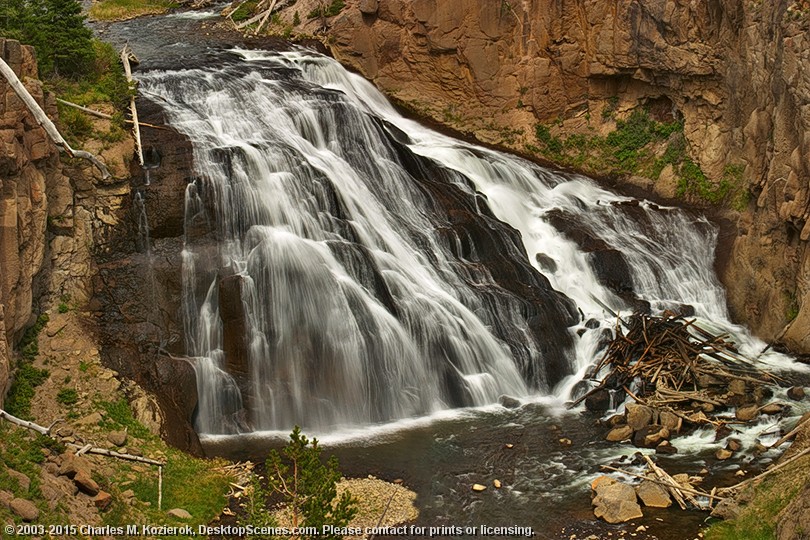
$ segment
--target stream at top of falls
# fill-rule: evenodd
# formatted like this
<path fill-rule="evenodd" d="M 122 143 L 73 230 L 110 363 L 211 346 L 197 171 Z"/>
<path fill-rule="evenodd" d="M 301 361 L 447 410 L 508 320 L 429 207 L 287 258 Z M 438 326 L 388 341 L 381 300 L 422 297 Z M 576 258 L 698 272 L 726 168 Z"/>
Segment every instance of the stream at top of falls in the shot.
<path fill-rule="evenodd" d="M 765 345 L 729 320 L 724 292 L 712 269 L 718 229 L 697 213 L 640 202 L 606 191 L 587 178 L 543 168 L 517 157 L 455 140 L 401 116 L 372 85 L 333 60 L 302 48 L 272 51 L 227 47 L 207 50 L 199 35 L 150 69 L 148 55 L 160 50 L 160 33 L 138 38 L 138 28 L 164 28 L 165 39 L 177 40 L 165 27 L 186 28 L 201 16 L 153 18 L 112 27 L 113 37 L 127 36 L 145 64 L 136 74 L 141 94 L 163 106 L 169 123 L 192 140 L 197 179 L 187 186 L 182 308 L 188 355 L 197 358 L 199 404 L 196 424 L 208 453 L 257 460 L 298 424 L 338 455 L 346 473 L 403 479 L 418 495 L 419 523 L 429 525 L 515 525 L 532 527 L 537 538 L 558 538 L 565 525 L 592 523 L 587 483 L 599 473 L 599 467 L 637 449 L 605 442 L 594 416 L 564 407 L 582 385 L 616 321 L 609 310 L 626 313 L 644 302 L 654 311 L 689 309 L 707 330 L 730 334 L 743 354 L 756 357 Z M 740 465 L 713 460 L 714 431 L 704 430 L 673 441 L 682 453 L 663 458 L 666 470 L 722 474 Z M 645 510 L 645 522 L 659 538 L 684 538 L 683 531 L 696 531 L 703 514 Z M 758 358 L 771 371 L 799 370 L 788 357 L 770 351 Z M 765 420 L 736 435 L 748 443 L 774 428 Z M 745 453 L 742 464 L 756 468 L 775 456 Z M 472 483 L 490 484 L 501 479 L 505 488 L 473 495 Z M 524 406 L 511 410 L 497 404 L 502 394 L 517 398 Z M 241 374 L 225 368 L 238 364 L 225 356 L 240 356 Z"/>

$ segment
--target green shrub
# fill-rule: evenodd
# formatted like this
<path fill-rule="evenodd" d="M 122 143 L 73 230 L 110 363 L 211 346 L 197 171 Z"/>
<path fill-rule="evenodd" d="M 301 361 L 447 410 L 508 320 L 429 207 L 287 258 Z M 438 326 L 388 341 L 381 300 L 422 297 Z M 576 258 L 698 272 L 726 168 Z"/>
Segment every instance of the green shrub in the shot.
<path fill-rule="evenodd" d="M 76 390 L 72 388 L 62 388 L 57 394 L 56 398 L 58 402 L 64 405 L 72 405 L 78 402 L 78 394 Z"/>
<path fill-rule="evenodd" d="M 290 436 L 290 441 L 280 455 L 276 450 L 271 451 L 266 462 L 268 487 L 270 492 L 280 495 L 287 508 L 292 521 L 290 525 L 294 527 L 314 527 L 320 530 L 322 526 L 328 524 L 337 527 L 345 527 L 356 513 L 356 501 L 346 492 L 336 501 L 336 486 L 341 476 L 337 460 L 333 455 L 324 465 L 320 459 L 321 451 L 316 438 L 310 441 L 300 433 L 300 428 L 296 425 Z M 329 535 L 303 536 L 304 540 L 315 539 L 337 540 L 343 536 L 333 534 Z"/>
<path fill-rule="evenodd" d="M 329 5 L 325 7 L 322 5 L 309 12 L 308 17 L 311 19 L 321 17 L 329 17 L 336 16 L 345 6 L 344 0 L 333 0 Z"/>
<path fill-rule="evenodd" d="M 39 369 L 32 366 L 30 362 L 24 362 L 16 369 L 14 381 L 6 397 L 5 404 L 5 409 L 11 414 L 20 418 L 29 419 L 30 414 L 31 402 L 35 393 L 35 388 L 45 382 L 49 376 L 49 372 L 44 369 Z"/>

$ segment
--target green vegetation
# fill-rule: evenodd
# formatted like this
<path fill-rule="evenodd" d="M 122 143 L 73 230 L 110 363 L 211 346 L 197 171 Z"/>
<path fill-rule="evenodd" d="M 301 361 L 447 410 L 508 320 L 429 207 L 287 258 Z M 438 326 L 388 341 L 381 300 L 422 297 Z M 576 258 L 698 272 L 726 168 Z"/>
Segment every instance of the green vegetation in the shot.
<path fill-rule="evenodd" d="M 295 11 L 293 19 L 293 25 L 296 26 L 300 25 L 301 24 L 301 20 L 298 11 Z"/>
<path fill-rule="evenodd" d="M 743 167 L 738 164 L 728 164 L 719 182 L 712 182 L 688 155 L 682 121 L 661 122 L 654 120 L 644 108 L 636 108 L 626 119 L 616 119 L 616 129 L 604 136 L 583 134 L 572 134 L 565 138 L 553 134 L 553 128 L 539 123 L 534 131 L 538 145 L 525 145 L 528 152 L 539 154 L 557 163 L 578 168 L 592 173 L 618 175 L 637 175 L 657 179 L 669 165 L 677 180 L 676 194 L 680 197 L 688 197 L 714 205 L 728 203 L 736 209 L 747 206 L 749 194 L 743 187 Z M 603 118 L 612 118 L 619 99 L 610 99 L 603 110 Z"/>
<path fill-rule="evenodd" d="M 114 48 L 109 44 L 93 39 L 91 30 L 85 27 L 80 3 L 76 0 L 7 0 L 0 3 L 0 36 L 12 38 L 35 47 L 40 74 L 47 87 L 61 98 L 85 106 L 106 103 L 112 104 L 115 109 L 122 109 L 129 99 L 130 91 L 118 61 L 118 56 Z M 70 143 L 76 143 L 94 135 L 93 122 L 84 112 L 59 104 L 60 118 L 64 128 L 64 134 Z M 123 117 L 119 115 L 112 123 L 108 133 L 100 134 L 111 141 L 122 140 L 126 133 L 123 127 Z M 100 4 L 93 5 L 95 9 L 117 0 L 108 0 Z M 142 4 L 142 0 L 132 0 L 133 3 Z"/>
<path fill-rule="evenodd" d="M 735 540 L 743 538 L 747 540 L 772 540 L 776 538 L 775 530 L 777 514 L 797 496 L 806 482 L 810 480 L 810 457 L 805 457 L 784 470 L 765 479 L 759 484 L 752 488 L 751 501 L 744 507 L 738 518 L 713 524 L 705 533 L 705 540 Z"/>
<path fill-rule="evenodd" d="M 243 3 L 235 10 L 230 15 L 231 19 L 235 22 L 240 22 L 248 19 L 252 16 L 255 9 L 258 3 L 258 0 L 250 0 Z"/>
<path fill-rule="evenodd" d="M 345 6 L 344 0 L 332 0 L 328 6 L 324 6 L 323 4 L 309 12 L 308 17 L 311 19 L 321 17 L 332 17 L 337 15 Z"/>
<path fill-rule="evenodd" d="M 79 78 L 86 74 L 92 65 L 94 56 L 92 34 L 91 30 L 85 26 L 80 3 L 75 0 L 4 0 L 0 5 L 0 35 L 33 45 L 36 49 L 40 71 L 44 75 L 54 74 L 71 78 Z"/>
<path fill-rule="evenodd" d="M 31 401 L 34 396 L 35 388 L 45 382 L 49 376 L 49 371 L 42 369 L 38 369 L 32 365 L 34 360 L 39 354 L 38 339 L 40 333 L 49 320 L 47 314 L 41 314 L 33 326 L 26 330 L 19 345 L 20 357 L 17 367 L 14 373 L 14 380 L 5 399 L 5 409 L 12 415 L 26 419 L 30 418 Z"/>
<path fill-rule="evenodd" d="M 56 397 L 58 402 L 64 405 L 72 405 L 77 403 L 79 398 L 76 390 L 72 388 L 62 388 L 58 393 Z"/>
<path fill-rule="evenodd" d="M 320 461 L 321 451 L 316 438 L 310 442 L 297 425 L 290 435 L 290 441 L 280 455 L 276 450 L 271 451 L 266 462 L 268 476 L 266 489 L 256 484 L 258 501 L 254 501 L 248 509 L 248 519 L 256 519 L 262 522 L 271 519 L 261 507 L 261 503 L 268 495 L 275 494 L 280 495 L 285 506 L 285 517 L 289 519 L 289 527 L 315 527 L 320 530 L 322 525 L 329 524 L 338 527 L 345 527 L 356 513 L 356 501 L 346 492 L 338 500 L 336 486 L 341 476 L 336 458 L 332 456 L 325 464 Z M 317 538 L 331 540 L 335 540 L 343 536 L 333 535 L 303 536 L 304 539 Z"/>
<path fill-rule="evenodd" d="M 96 403 L 105 412 L 101 427 L 107 431 L 127 429 L 131 444 L 137 444 L 144 454 L 153 457 L 164 456 L 166 464 L 163 468 L 163 510 L 157 509 L 158 491 L 158 469 L 154 466 L 114 460 L 116 471 L 112 478 L 106 479 L 104 488 L 114 494 L 114 502 L 110 510 L 102 515 L 105 523 L 111 525 L 136 522 L 180 524 L 179 520 L 166 515 L 165 508 L 183 508 L 192 515 L 192 519 L 183 522 L 196 530 L 197 525 L 211 523 L 227 503 L 228 482 L 233 480 L 220 468 L 225 462 L 198 459 L 170 447 L 134 418 L 126 400 L 123 396 L 120 400 Z M 131 489 L 138 503 L 130 505 L 120 496 L 120 492 Z"/>
<path fill-rule="evenodd" d="M 170 0 L 103 0 L 97 3 L 94 3 L 90 9 L 90 18 L 97 20 L 122 20 L 146 15 L 166 13 L 169 9 L 176 8 L 178 4 Z"/>

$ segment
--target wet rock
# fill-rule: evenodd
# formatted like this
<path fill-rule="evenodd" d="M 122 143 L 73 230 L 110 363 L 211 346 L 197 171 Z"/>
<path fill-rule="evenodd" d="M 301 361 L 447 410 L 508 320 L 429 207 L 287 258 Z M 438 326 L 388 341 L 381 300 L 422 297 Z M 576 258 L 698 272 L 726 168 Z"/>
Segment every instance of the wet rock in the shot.
<path fill-rule="evenodd" d="M 571 446 L 573 443 L 571 439 L 563 437 L 559 439 L 559 443 L 562 445 L 567 446 Z"/>
<path fill-rule="evenodd" d="M 104 511 L 108 509 L 111 506 L 113 499 L 111 494 L 103 490 L 98 492 L 96 496 L 93 499 L 94 504 L 99 510 Z"/>
<path fill-rule="evenodd" d="M 679 450 L 668 441 L 664 440 L 656 446 L 655 450 L 656 454 L 665 455 L 672 455 L 677 453 Z"/>
<path fill-rule="evenodd" d="M 747 405 L 749 406 L 738 407 L 735 413 L 735 416 L 738 420 L 746 422 L 752 420 L 758 416 L 758 407 L 755 405 Z"/>
<path fill-rule="evenodd" d="M 719 460 L 726 460 L 733 456 L 733 452 L 727 449 L 721 448 L 722 449 L 718 449 L 715 453 L 715 457 Z"/>
<path fill-rule="evenodd" d="M 759 411 L 763 414 L 770 415 L 774 415 L 782 413 L 784 409 L 784 405 L 777 403 L 771 403 L 762 407 Z"/>
<path fill-rule="evenodd" d="M 667 439 L 670 435 L 669 431 L 662 426 L 653 424 L 646 426 L 636 431 L 633 437 L 633 442 L 636 446 L 644 448 L 654 448 L 661 442 Z"/>
<path fill-rule="evenodd" d="M 502 484 L 500 480 L 496 479 L 494 480 L 493 481 L 493 485 L 496 489 L 500 489 L 502 486 Z"/>
<path fill-rule="evenodd" d="M 586 397 L 585 402 L 585 406 L 588 411 L 601 413 L 608 410 L 610 406 L 611 400 L 609 391 L 603 388 L 594 392 Z"/>
<path fill-rule="evenodd" d="M 168 511 L 167 514 L 173 517 L 180 519 L 191 519 L 192 515 L 187 511 L 183 509 L 179 508 L 175 508 Z"/>
<path fill-rule="evenodd" d="M 535 255 L 535 259 L 538 265 L 541 269 L 550 273 L 556 272 L 558 267 L 556 261 L 548 255 L 542 253 L 538 253 Z"/>
<path fill-rule="evenodd" d="M 511 409 L 515 409 L 521 407 L 521 402 L 517 399 L 510 396 L 504 395 L 499 396 L 499 402 L 503 407 Z"/>
<path fill-rule="evenodd" d="M 631 486 L 617 481 L 608 477 L 600 477 L 608 479 L 594 482 L 596 494 L 592 501 L 595 517 L 604 519 L 608 523 L 622 523 L 644 516 L 638 503 L 635 489 Z"/>
<path fill-rule="evenodd" d="M 612 429 L 606 436 L 606 440 L 613 442 L 618 442 L 623 441 L 632 437 L 633 433 L 633 429 L 627 425 L 619 426 Z"/>
<path fill-rule="evenodd" d="M 97 483 L 91 478 L 89 474 L 84 471 L 79 471 L 73 479 L 76 486 L 79 490 L 91 496 L 95 496 L 99 493 L 100 489 Z"/>
<path fill-rule="evenodd" d="M 672 502 L 668 491 L 660 485 L 654 482 L 647 480 L 643 480 L 635 489 L 638 497 L 644 505 L 649 507 L 664 508 L 671 506 Z"/>
<path fill-rule="evenodd" d="M 654 415 L 654 411 L 649 407 L 638 404 L 632 403 L 626 405 L 626 411 L 627 423 L 634 431 L 638 431 L 652 423 Z"/>
<path fill-rule="evenodd" d="M 710 516 L 725 520 L 734 519 L 738 516 L 741 510 L 739 505 L 732 499 L 723 499 L 714 507 Z"/>
<path fill-rule="evenodd" d="M 670 431 L 670 433 L 679 433 L 682 427 L 682 418 L 670 411 L 660 411 L 659 416 L 659 423 Z"/>
<path fill-rule="evenodd" d="M 9 507 L 13 513 L 20 517 L 23 521 L 30 522 L 35 521 L 39 516 L 39 510 L 32 502 L 25 499 L 15 498 L 10 501 Z"/>
<path fill-rule="evenodd" d="M 804 399 L 805 395 L 805 391 L 803 387 L 795 386 L 788 389 L 787 394 L 788 398 L 795 401 L 800 401 Z"/>
<path fill-rule="evenodd" d="M 481 492 L 485 490 L 486 490 L 486 486 L 476 483 L 471 486 L 472 491 L 477 492 Z"/>
<path fill-rule="evenodd" d="M 125 430 L 123 431 L 116 431 L 110 432 L 107 436 L 107 440 L 112 444 L 119 447 L 123 447 L 126 443 L 127 439 L 127 431 Z"/>
<path fill-rule="evenodd" d="M 742 450 L 742 443 L 739 439 L 731 438 L 727 442 L 726 449 L 732 452 L 736 452 Z"/>

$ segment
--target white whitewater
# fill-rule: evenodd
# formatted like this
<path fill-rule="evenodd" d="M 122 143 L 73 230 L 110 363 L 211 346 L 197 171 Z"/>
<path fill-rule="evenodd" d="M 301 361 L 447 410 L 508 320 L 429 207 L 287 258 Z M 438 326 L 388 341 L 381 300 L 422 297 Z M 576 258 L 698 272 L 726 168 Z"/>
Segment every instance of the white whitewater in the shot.
<path fill-rule="evenodd" d="M 586 178 L 560 175 L 520 159 L 452 140 L 400 116 L 374 87 L 333 60 L 304 51 L 278 53 L 239 50 L 216 68 L 141 73 L 141 91 L 160 100 L 174 125 L 193 141 L 195 166 L 202 179 L 188 186 L 186 201 L 186 247 L 183 253 L 183 312 L 189 354 L 201 358 L 197 366 L 199 398 L 198 430 L 203 433 L 231 433 L 243 430 L 287 430 L 295 423 L 321 432 L 426 415 L 462 404 L 478 406 L 496 402 L 501 393 L 526 398 L 543 394 L 564 401 L 598 353 L 600 331 L 579 326 L 565 330 L 573 336 L 567 376 L 552 389 L 539 379 L 526 380 L 513 350 L 494 330 L 497 325 L 513 329 L 516 335 L 530 334 L 524 315 L 505 303 L 485 302 L 479 288 L 493 285 L 488 273 L 461 266 L 436 233 L 429 201 L 387 140 L 380 138 L 380 120 L 401 130 L 411 151 L 456 174 L 459 190 L 484 193 L 495 216 L 520 231 L 528 258 L 556 289 L 574 301 L 586 320 L 593 319 L 604 329 L 615 323 L 599 302 L 626 313 L 630 306 L 599 283 L 590 257 L 551 224 L 553 215 L 572 216 L 583 230 L 625 256 L 634 291 L 657 311 L 690 304 L 698 316 L 734 333 L 746 353 L 762 345 L 728 321 L 724 293 L 712 270 L 717 231 L 703 218 L 675 209 L 614 204 L 629 200 L 601 189 Z M 240 275 L 250 371 L 248 389 L 225 370 L 225 343 L 218 288 L 219 276 Z M 527 339 L 524 352 L 530 362 L 543 363 L 543 354 Z M 247 421 L 240 412 L 248 400 L 253 414 Z M 551 259 L 554 265 L 538 262 L 537 253 Z"/>

